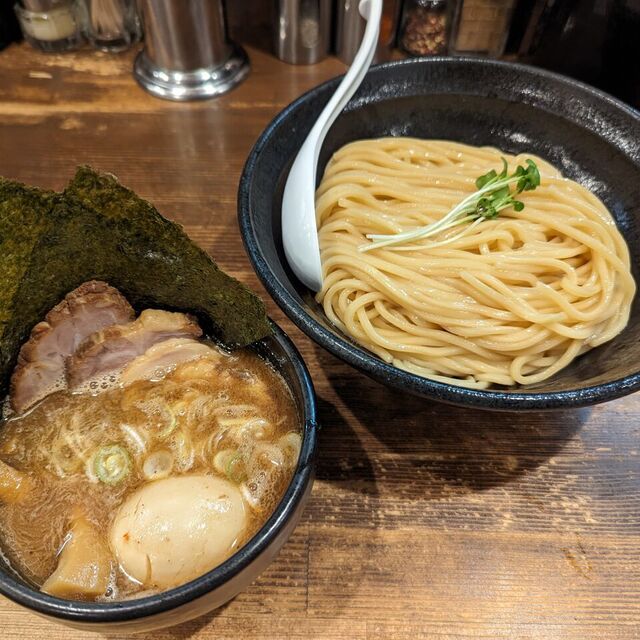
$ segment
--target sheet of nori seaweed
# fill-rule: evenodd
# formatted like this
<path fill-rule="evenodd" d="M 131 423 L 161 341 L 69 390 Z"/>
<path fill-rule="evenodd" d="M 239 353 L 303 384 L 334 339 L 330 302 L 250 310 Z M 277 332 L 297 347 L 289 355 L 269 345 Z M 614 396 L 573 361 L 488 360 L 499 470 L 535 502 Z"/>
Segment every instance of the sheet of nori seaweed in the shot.
<path fill-rule="evenodd" d="M 33 326 L 71 290 L 90 279 L 102 279 L 120 289 L 138 311 L 153 306 L 193 312 L 212 323 L 209 329 L 228 347 L 242 347 L 264 337 L 271 332 L 263 303 L 243 285 L 220 270 L 211 258 L 188 238 L 180 226 L 165 219 L 148 203 L 118 183 L 114 177 L 99 174 L 87 167 L 81 167 L 63 194 L 45 192 L 3 179 L 0 183 L 0 393 L 4 394 L 21 345 L 27 338 Z"/>
<path fill-rule="evenodd" d="M 35 248 L 43 235 L 46 235 L 53 224 L 51 214 L 54 204 L 60 196 L 52 192 L 29 187 L 17 182 L 0 178 L 0 374 L 0 389 L 6 373 L 13 364 L 19 347 L 29 334 L 32 327 L 46 312 L 49 307 L 38 305 L 41 295 L 36 290 L 24 300 L 20 293 L 20 285 L 30 265 Z M 57 298 L 53 297 L 51 307 L 57 302 Z"/>
<path fill-rule="evenodd" d="M 210 256 L 191 241 L 180 226 L 162 217 L 153 206 L 119 183 L 115 177 L 97 173 L 89 167 L 78 167 L 76 175 L 65 190 L 63 202 L 85 226 L 85 230 L 74 228 L 70 237 L 77 233 L 78 250 L 88 254 L 95 262 L 96 277 L 102 277 L 121 290 L 137 309 L 155 305 L 194 312 L 211 320 L 215 334 L 228 346 L 244 346 L 268 335 L 270 330 L 263 303 L 243 285 L 219 269 Z"/>

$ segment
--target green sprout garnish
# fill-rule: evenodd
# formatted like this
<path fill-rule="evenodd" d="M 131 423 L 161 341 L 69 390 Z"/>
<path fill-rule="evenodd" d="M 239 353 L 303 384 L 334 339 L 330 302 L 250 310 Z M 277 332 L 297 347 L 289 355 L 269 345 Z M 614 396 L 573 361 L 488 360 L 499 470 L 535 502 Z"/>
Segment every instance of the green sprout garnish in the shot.
<path fill-rule="evenodd" d="M 524 209 L 524 203 L 514 197 L 525 191 L 531 191 L 540 185 L 540 174 L 534 160 L 526 159 L 526 166 L 519 165 L 509 177 L 507 161 L 502 157 L 503 168 L 499 174 L 494 168 L 476 179 L 477 190 L 462 201 L 440 220 L 418 229 L 396 234 L 367 234 L 367 238 L 373 242 L 359 246 L 359 251 L 364 252 L 378 248 L 397 245 L 430 237 L 455 226 L 467 223 L 472 223 L 464 231 L 444 241 L 431 244 L 431 248 L 453 242 L 483 221 L 496 218 L 502 210 L 511 207 L 518 212 Z"/>

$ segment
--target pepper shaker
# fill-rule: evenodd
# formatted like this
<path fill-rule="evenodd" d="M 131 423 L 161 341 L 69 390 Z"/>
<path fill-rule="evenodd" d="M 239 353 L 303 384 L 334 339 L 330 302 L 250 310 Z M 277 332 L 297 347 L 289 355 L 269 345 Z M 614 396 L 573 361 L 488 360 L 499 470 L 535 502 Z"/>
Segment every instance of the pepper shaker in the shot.
<path fill-rule="evenodd" d="M 215 97 L 232 89 L 246 77 L 250 69 L 248 58 L 244 50 L 229 39 L 227 32 L 225 8 L 222 0 L 139 0 L 145 38 L 145 46 L 136 59 L 134 66 L 134 76 L 142 87 L 157 97 L 179 101 Z"/>

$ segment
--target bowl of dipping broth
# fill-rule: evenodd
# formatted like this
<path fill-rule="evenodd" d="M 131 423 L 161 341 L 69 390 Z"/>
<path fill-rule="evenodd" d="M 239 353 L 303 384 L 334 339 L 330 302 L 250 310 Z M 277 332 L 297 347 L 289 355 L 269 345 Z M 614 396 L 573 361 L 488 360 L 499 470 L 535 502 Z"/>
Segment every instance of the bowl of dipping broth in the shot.
<path fill-rule="evenodd" d="M 31 390 L 18 368 L 31 366 L 24 347 L 13 377 L 11 398 L 14 408 L 2 425 L 0 471 L 0 520 L 2 524 L 2 553 L 0 557 L 0 593 L 20 605 L 51 620 L 88 631 L 105 633 L 144 632 L 178 624 L 217 608 L 248 587 L 269 564 L 292 533 L 310 495 L 314 471 L 317 428 L 314 391 L 306 366 L 288 337 L 272 322 L 272 335 L 244 349 L 228 352 L 203 336 L 194 316 L 158 310 L 144 310 L 135 322 L 127 301 L 106 283 L 87 283 L 65 298 L 77 310 L 99 296 L 93 319 L 103 323 L 104 313 L 121 314 L 131 323 L 99 332 L 67 361 L 68 386 L 79 383 L 75 393 L 58 390 L 29 407 Z M 95 377 L 100 357 L 113 352 L 103 347 L 112 339 L 123 343 L 117 331 L 139 336 L 141 331 L 160 330 L 176 336 L 151 346 L 115 376 Z M 61 315 L 47 315 L 50 332 Z M 35 522 L 29 515 L 37 510 L 43 515 Z M 44 334 L 42 327 L 30 340 L 39 340 Z"/>

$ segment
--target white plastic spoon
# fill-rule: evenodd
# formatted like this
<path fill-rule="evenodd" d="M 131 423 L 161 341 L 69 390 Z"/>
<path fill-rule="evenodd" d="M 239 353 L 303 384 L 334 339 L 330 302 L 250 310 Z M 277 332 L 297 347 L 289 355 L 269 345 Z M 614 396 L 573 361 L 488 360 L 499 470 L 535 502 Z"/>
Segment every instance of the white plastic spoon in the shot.
<path fill-rule="evenodd" d="M 303 144 L 291 167 L 284 190 L 282 205 L 282 230 L 284 250 L 288 262 L 297 277 L 308 287 L 314 291 L 319 291 L 322 286 L 322 272 L 315 211 L 315 187 L 319 152 L 326 134 L 336 118 L 360 85 L 369 68 L 375 52 L 379 33 L 382 9 L 382 0 L 360 0 L 359 11 L 367 23 L 362 42 L 351 66 L 335 92 L 324 108 Z"/>

